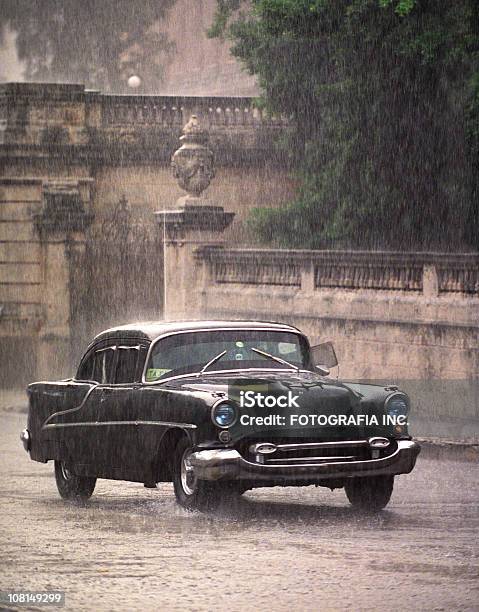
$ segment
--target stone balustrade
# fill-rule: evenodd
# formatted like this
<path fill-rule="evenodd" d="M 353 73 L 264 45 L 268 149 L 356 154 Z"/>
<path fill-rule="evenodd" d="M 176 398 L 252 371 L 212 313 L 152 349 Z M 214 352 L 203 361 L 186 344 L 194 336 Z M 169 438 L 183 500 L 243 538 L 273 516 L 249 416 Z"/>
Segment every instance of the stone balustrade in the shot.
<path fill-rule="evenodd" d="M 268 115 L 265 111 L 254 106 L 252 97 L 222 97 L 146 96 L 106 95 L 101 97 L 101 103 L 102 125 L 107 127 L 135 125 L 139 126 L 176 127 L 181 129 L 192 114 L 199 115 L 203 126 L 210 130 L 221 128 L 240 128 L 279 127 L 287 125 L 288 121 L 285 117 L 281 117 Z"/>
<path fill-rule="evenodd" d="M 271 285 L 315 290 L 328 289 L 394 291 L 428 295 L 459 294 L 479 297 L 479 253 L 452 254 L 420 252 L 416 253 L 357 251 L 325 251 L 245 249 L 228 249 L 210 248 L 197 251 L 197 257 L 207 263 L 212 284 Z"/>
<path fill-rule="evenodd" d="M 198 116 L 203 127 L 209 131 L 220 164 L 259 164 L 270 161 L 284 163 L 284 156 L 274 149 L 273 140 L 288 127 L 288 118 L 273 116 L 255 106 L 253 97 L 226 97 L 134 95 L 112 95 L 84 89 L 83 85 L 38 83 L 8 83 L 0 85 L 0 145 L 19 148 L 38 146 L 47 148 L 50 155 L 57 153 L 61 157 L 66 147 L 69 157 L 92 158 L 114 158 L 118 149 L 122 160 L 154 159 L 169 162 L 172 151 L 177 147 L 178 136 L 193 113 Z M 10 148 L 7 155 L 12 155 Z"/>

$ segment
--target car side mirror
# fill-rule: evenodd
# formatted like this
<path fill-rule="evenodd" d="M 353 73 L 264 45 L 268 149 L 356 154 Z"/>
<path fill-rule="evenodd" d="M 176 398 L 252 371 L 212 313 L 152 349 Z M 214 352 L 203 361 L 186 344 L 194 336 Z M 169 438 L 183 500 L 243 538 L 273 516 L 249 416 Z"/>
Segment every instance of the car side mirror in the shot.
<path fill-rule="evenodd" d="M 330 369 L 338 365 L 337 357 L 332 342 L 328 341 L 315 346 L 311 347 L 311 355 L 312 361 L 316 369 L 320 371 L 321 374 L 325 375 L 329 374 Z"/>

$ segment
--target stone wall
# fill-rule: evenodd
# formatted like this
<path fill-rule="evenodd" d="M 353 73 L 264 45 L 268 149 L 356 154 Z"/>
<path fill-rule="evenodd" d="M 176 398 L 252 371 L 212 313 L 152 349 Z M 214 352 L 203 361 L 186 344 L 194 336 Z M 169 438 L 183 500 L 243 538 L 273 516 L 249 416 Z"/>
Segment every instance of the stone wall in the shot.
<path fill-rule="evenodd" d="M 198 265 L 206 268 L 207 283 L 200 289 L 202 315 L 211 316 L 288 320 L 305 330 L 315 342 L 331 339 L 337 344 L 344 375 L 359 378 L 433 378 L 460 379 L 477 377 L 479 373 L 479 256 L 472 254 L 456 255 L 420 253 L 260 250 L 210 248 L 199 249 L 196 254 Z"/>
<path fill-rule="evenodd" d="M 65 373 L 64 365 L 69 363 L 70 314 L 68 252 L 83 244 L 83 233 L 79 233 L 77 214 L 87 219 L 91 195 L 91 180 L 81 178 L 58 181 L 26 176 L 0 178 L 0 384 L 24 384 L 32 379 L 32 375 L 45 374 L 52 369 L 60 373 Z M 60 191 L 64 203 L 72 202 L 74 209 L 62 211 L 69 225 L 69 231 L 64 227 L 61 220 L 50 210 L 51 201 L 58 197 Z M 47 224 L 43 223 L 43 212 L 48 217 Z M 49 221 L 59 224 L 54 228 L 49 226 Z"/>

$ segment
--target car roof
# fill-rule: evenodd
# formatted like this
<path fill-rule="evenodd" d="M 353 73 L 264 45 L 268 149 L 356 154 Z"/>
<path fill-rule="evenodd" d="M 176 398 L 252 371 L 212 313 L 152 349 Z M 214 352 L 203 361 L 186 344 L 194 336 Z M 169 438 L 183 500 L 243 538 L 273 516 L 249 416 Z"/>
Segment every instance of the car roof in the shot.
<path fill-rule="evenodd" d="M 267 329 L 283 331 L 291 331 L 297 333 L 302 333 L 296 328 L 286 324 L 267 321 L 208 320 L 181 320 L 177 321 L 152 321 L 132 323 L 111 328 L 101 332 L 94 338 L 94 342 L 102 340 L 119 338 L 118 339 L 136 338 L 152 341 L 165 334 L 178 332 L 223 329 Z"/>

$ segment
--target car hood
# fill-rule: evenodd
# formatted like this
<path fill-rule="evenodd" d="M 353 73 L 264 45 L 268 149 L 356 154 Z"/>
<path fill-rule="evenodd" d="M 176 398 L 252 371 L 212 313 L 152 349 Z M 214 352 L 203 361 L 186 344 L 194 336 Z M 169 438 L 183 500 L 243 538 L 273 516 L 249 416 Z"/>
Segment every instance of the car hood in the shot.
<path fill-rule="evenodd" d="M 185 392 L 198 393 L 209 398 L 208 403 L 212 405 L 223 398 L 235 401 L 239 409 L 240 417 L 244 415 L 256 417 L 274 415 L 285 419 L 270 420 L 267 424 L 250 423 L 246 429 L 238 423 L 230 429 L 235 436 L 264 435 L 295 437 L 359 438 L 367 436 L 392 434 L 381 428 L 369 428 L 365 422 L 360 427 L 355 424 L 318 426 L 318 422 L 301 425 L 297 422 L 291 423 L 291 415 L 323 415 L 323 417 L 355 416 L 360 414 L 379 415 L 383 413 L 384 400 L 390 392 L 387 387 L 376 385 L 366 385 L 330 380 L 310 371 L 285 371 L 257 371 L 222 373 L 213 373 L 199 377 L 184 378 L 171 381 L 177 389 Z M 251 402 L 251 392 L 246 403 L 244 394 L 242 407 L 240 401 L 240 391 L 244 393 L 250 391 L 275 398 L 282 396 L 294 398 L 293 405 L 283 406 L 261 406 L 257 401 Z"/>

